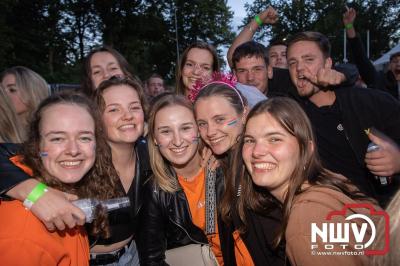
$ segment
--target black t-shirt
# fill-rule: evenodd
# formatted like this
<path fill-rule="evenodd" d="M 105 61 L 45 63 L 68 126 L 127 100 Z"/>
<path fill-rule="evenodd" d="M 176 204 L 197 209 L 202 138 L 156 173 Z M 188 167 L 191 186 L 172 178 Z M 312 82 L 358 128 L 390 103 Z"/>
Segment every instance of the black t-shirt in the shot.
<path fill-rule="evenodd" d="M 334 172 L 340 173 L 345 176 L 350 180 L 363 192 L 370 196 L 374 196 L 375 194 L 371 178 L 367 169 L 364 165 L 360 165 L 348 139 L 346 134 L 346 130 L 343 126 L 341 112 L 336 100 L 333 105 L 318 107 L 309 101 L 305 101 L 304 108 L 314 128 L 319 155 L 322 161 L 324 167 Z"/>

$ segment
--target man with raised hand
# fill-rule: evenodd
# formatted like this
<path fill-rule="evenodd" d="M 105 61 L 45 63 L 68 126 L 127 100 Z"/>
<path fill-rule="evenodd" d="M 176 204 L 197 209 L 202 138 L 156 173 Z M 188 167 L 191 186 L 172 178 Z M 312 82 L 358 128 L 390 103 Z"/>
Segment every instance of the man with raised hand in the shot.
<path fill-rule="evenodd" d="M 372 163 L 368 162 L 370 154 L 366 155 L 367 147 L 370 141 L 364 130 L 375 128 L 387 135 L 393 141 L 380 148 L 389 152 L 379 154 L 380 160 L 375 159 L 373 165 L 378 163 L 379 167 L 396 169 L 395 163 L 397 159 L 396 151 L 400 142 L 400 103 L 389 95 L 378 90 L 364 89 L 352 86 L 340 86 L 334 90 L 330 90 L 330 86 L 324 87 L 317 81 L 319 75 L 329 72 L 332 66 L 332 60 L 330 56 L 330 44 L 326 36 L 317 32 L 303 32 L 295 35 L 289 40 L 287 56 L 291 80 L 296 87 L 299 95 L 303 98 L 300 102 L 308 115 L 314 127 L 316 135 L 318 150 L 325 167 L 332 171 L 344 175 L 356 185 L 362 192 L 377 199 L 384 206 L 398 187 L 398 180 L 394 179 L 391 185 L 384 187 L 379 185 L 371 173 L 375 171 L 371 167 Z"/>

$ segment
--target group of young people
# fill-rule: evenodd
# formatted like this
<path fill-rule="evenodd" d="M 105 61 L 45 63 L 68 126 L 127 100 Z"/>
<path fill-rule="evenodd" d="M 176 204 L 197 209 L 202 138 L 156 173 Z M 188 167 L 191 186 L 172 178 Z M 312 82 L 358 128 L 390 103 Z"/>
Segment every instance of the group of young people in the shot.
<path fill-rule="evenodd" d="M 369 138 L 385 146 L 387 142 L 381 140 L 372 133 L 360 135 L 359 131 L 375 126 L 396 141 L 400 126 L 397 119 L 391 119 L 400 106 L 397 100 L 388 95 L 351 87 L 355 80 L 352 70 L 345 67 L 332 69 L 328 39 L 323 35 L 315 32 L 298 33 L 289 40 L 286 52 L 270 50 L 269 57 L 262 45 L 244 40 L 251 37 L 261 21 L 274 21 L 274 11 L 269 9 L 260 14 L 237 38 L 227 55 L 237 80 L 251 87 L 241 86 L 232 75 L 216 74 L 220 69 L 217 53 L 211 45 L 200 42 L 192 44 L 184 51 L 177 69 L 175 93 L 167 92 L 154 97 L 149 108 L 142 85 L 136 79 L 124 57 L 112 48 L 104 47 L 91 51 L 86 58 L 81 92 L 65 92 L 52 95 L 35 93 L 41 89 L 30 80 L 21 84 L 19 73 L 8 70 L 1 75 L 3 108 L 0 151 L 0 249 L 0 262 L 11 265 L 214 265 L 369 265 L 371 258 L 360 253 L 352 256 L 314 256 L 311 247 L 311 223 L 321 225 L 330 212 L 342 210 L 345 205 L 365 203 L 379 211 L 379 198 L 365 189 L 369 181 L 356 176 L 364 172 L 345 167 L 346 172 L 334 171 L 351 160 L 352 167 L 360 157 L 363 171 L 371 165 L 373 174 L 381 174 L 388 170 L 377 167 L 374 160 L 396 156 L 399 152 L 395 143 L 381 150 L 363 161 Z M 350 128 L 351 145 L 355 140 L 359 154 L 336 163 L 326 159 L 339 157 L 349 151 L 344 148 L 334 155 L 321 152 L 321 142 L 332 148 L 330 140 L 341 141 L 341 137 L 330 133 L 322 127 L 342 117 L 339 111 L 356 113 L 340 124 L 347 128 L 346 120 L 360 114 L 354 110 L 354 98 L 391 106 L 384 113 Z M 128 196 L 131 205 L 109 212 L 101 204 L 95 208 L 95 220 L 88 224 L 82 210 L 73 204 L 73 200 L 87 198 L 105 200 Z M 315 114 L 312 108 L 337 104 L 341 107 L 324 118 Z M 360 239 L 349 238 L 347 251 L 357 251 L 355 245 Z M 349 209 L 350 214 L 369 215 L 368 209 Z M 374 106 L 359 104 L 364 112 L 378 108 Z M 397 162 L 391 161 L 392 173 L 398 173 Z M 335 223 L 346 223 L 344 216 L 336 216 Z M 363 230 L 362 220 L 356 220 L 356 228 Z M 375 233 L 366 229 L 365 238 Z M 318 238 L 316 244 L 322 248 L 322 240 Z M 331 85 L 345 88 L 330 90 Z M 341 251 L 339 246 L 329 251 Z M 379 220 L 370 217 L 377 225 Z"/>

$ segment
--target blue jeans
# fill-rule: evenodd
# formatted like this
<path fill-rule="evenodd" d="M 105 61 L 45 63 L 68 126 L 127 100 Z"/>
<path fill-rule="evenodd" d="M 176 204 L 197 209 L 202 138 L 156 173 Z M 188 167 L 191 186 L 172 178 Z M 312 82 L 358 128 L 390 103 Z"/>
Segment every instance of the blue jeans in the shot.
<path fill-rule="evenodd" d="M 133 239 L 128 249 L 120 258 L 119 261 L 109 264 L 103 265 L 106 266 L 139 266 L 139 257 L 138 252 L 136 246 L 136 244 L 134 240 Z"/>

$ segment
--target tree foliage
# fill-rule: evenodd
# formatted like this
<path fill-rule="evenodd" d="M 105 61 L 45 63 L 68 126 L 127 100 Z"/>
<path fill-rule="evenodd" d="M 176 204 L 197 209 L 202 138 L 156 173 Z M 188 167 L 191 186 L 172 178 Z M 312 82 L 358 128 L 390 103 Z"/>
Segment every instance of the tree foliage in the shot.
<path fill-rule="evenodd" d="M 277 24 L 271 27 L 265 27 L 255 37 L 259 40 L 267 38 L 272 40 L 286 38 L 290 35 L 302 31 L 310 30 L 322 32 L 329 38 L 332 45 L 332 54 L 334 59 L 341 61 L 343 57 L 343 44 L 344 32 L 342 20 L 342 15 L 345 10 L 345 6 L 354 7 L 357 12 L 357 17 L 355 23 L 355 27 L 366 44 L 366 33 L 369 29 L 370 39 L 370 52 L 371 58 L 376 59 L 399 41 L 400 9 L 400 0 L 388 0 L 384 1 L 372 0 L 361 1 L 357 0 L 349 2 L 334 0 L 336 1 L 318 0 L 314 1 L 308 0 L 276 1 L 278 0 L 255 0 L 252 5 L 246 4 L 245 6 L 248 16 L 243 22 L 244 25 L 257 14 L 264 10 L 270 5 L 276 9 L 279 15 L 279 20 Z"/>
<path fill-rule="evenodd" d="M 233 35 L 230 25 L 233 15 L 227 6 L 227 0 L 195 0 L 191 1 L 175 0 L 38 0 L 5 0 L 0 2 L 0 8 L 4 11 L 0 15 L 0 49 L 0 65 L 1 69 L 17 65 L 23 65 L 33 69 L 42 75 L 50 82 L 78 82 L 82 60 L 85 56 L 94 46 L 103 45 L 112 46 L 124 55 L 132 66 L 137 76 L 143 79 L 147 78 L 152 72 L 156 72 L 170 79 L 174 79 L 174 70 L 177 59 L 176 22 L 178 34 L 178 48 L 179 54 L 191 43 L 197 40 L 205 41 L 218 47 L 232 43 Z"/>

